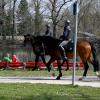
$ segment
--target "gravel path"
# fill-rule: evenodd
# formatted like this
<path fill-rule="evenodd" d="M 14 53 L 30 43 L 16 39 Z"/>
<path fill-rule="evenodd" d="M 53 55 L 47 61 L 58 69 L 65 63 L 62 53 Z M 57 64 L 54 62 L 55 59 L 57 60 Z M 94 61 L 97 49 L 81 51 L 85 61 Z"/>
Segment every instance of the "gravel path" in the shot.
<path fill-rule="evenodd" d="M 66 77 L 66 75 L 64 78 L 64 76 L 60 79 L 62 80 L 56 80 L 56 77 L 0 77 L 0 83 L 39 83 L 54 84 L 59 84 L 63 85 L 72 84 L 72 77 L 70 76 Z M 78 75 L 75 79 L 75 85 L 83 86 L 87 86 L 98 87 L 100 88 L 100 78 L 98 78 L 95 76 L 89 76 L 83 80 L 81 81 L 77 80 L 79 79 L 79 77 Z"/>

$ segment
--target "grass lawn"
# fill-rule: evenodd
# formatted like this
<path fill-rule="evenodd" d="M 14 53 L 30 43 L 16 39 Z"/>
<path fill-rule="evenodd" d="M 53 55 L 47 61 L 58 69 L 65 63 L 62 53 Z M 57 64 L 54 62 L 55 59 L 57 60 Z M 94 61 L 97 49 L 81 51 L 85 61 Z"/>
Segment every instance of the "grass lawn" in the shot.
<path fill-rule="evenodd" d="M 56 85 L 40 84 L 32 84 L 24 83 L 24 84 L 19 83 L 13 84 L 15 83 L 9 84 L 11 83 L 6 84 L 8 83 L 0 83 L 0 100 L 100 100 L 100 88 L 86 87 L 77 86 L 67 85 Z M 20 77 L 24 76 L 28 77 L 29 75 L 29 77 L 34 76 L 52 76 L 50 75 L 54 72 L 52 70 L 49 74 L 48 71 L 40 70 L 42 71 L 33 71 L 21 70 L 23 71 L 19 70 L 2 70 L 4 71 L 0 71 L 0 76 L 6 76 L 4 77 L 13 76 L 20 76 Z M 72 75 L 72 71 L 71 70 L 69 71 L 63 71 L 63 75 L 66 76 L 70 76 Z M 83 74 L 83 70 L 76 70 L 76 75 L 81 75 Z M 88 73 L 88 75 L 94 75 L 93 70 L 89 70 Z M 55 71 L 55 74 L 58 75 L 58 71 Z"/>
<path fill-rule="evenodd" d="M 2 70 L 4 71 L 0 71 L 0 76 L 6 76 L 4 77 L 9 76 L 19 76 L 20 77 L 24 76 L 28 77 L 29 75 L 29 77 L 34 76 L 51 76 L 53 72 L 54 73 L 55 73 L 56 76 L 59 74 L 58 71 L 53 71 L 49 72 L 46 70 L 34 71 L 20 70 Z M 72 76 L 73 70 L 68 70 L 70 71 L 62 71 L 64 77 L 65 76 Z M 83 70 L 76 70 L 76 75 L 82 76 L 83 72 Z M 94 76 L 95 75 L 93 71 L 94 70 L 89 70 L 87 76 Z"/>
<path fill-rule="evenodd" d="M 67 85 L 56 85 L 40 84 L 0 84 L 0 100 L 100 100 L 100 88 L 84 87 L 77 86 Z"/>

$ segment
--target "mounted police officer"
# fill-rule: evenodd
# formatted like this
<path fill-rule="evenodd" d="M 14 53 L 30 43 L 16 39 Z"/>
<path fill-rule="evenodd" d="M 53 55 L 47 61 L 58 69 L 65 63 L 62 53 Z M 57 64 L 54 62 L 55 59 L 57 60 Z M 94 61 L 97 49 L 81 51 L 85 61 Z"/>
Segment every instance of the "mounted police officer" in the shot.
<path fill-rule="evenodd" d="M 65 51 L 64 46 L 68 44 L 68 42 L 72 39 L 69 39 L 69 36 L 71 32 L 70 22 L 71 21 L 67 20 L 65 22 L 63 34 L 62 38 L 62 42 L 59 44 L 59 48 L 61 52 L 61 57 L 62 55 L 63 60 L 67 60 L 66 54 Z"/>
<path fill-rule="evenodd" d="M 51 36 L 52 34 L 50 27 L 50 24 L 48 24 L 47 23 L 46 28 L 45 36 Z"/>
<path fill-rule="evenodd" d="M 39 50 L 41 56 L 45 56 L 45 45 L 43 43 L 39 43 L 39 48 L 40 52 Z M 50 28 L 50 24 L 46 24 L 46 28 L 45 35 L 43 36 L 51 36 L 52 33 Z M 45 38 L 46 38 L 47 37 L 45 37 Z"/>

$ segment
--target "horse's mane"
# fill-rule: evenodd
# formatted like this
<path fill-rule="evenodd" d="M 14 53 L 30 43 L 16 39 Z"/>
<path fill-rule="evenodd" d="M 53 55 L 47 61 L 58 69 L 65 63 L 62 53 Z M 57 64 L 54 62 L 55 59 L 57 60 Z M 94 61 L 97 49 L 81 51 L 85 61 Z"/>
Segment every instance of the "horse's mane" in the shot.
<path fill-rule="evenodd" d="M 54 38 L 50 36 L 36 36 L 37 41 L 40 41 L 38 42 L 43 43 L 47 46 L 55 47 L 56 46 L 60 43 L 60 39 Z"/>
<path fill-rule="evenodd" d="M 50 36 L 37 36 L 35 37 L 37 41 L 39 44 L 43 43 L 48 49 L 52 50 L 57 48 L 61 40 L 56 38 L 54 38 Z"/>

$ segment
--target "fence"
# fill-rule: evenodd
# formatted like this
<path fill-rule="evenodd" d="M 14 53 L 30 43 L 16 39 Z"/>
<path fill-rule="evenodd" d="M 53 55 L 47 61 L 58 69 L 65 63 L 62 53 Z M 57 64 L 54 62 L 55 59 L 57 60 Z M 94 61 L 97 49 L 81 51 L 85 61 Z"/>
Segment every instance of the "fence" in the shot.
<path fill-rule="evenodd" d="M 30 61 L 34 61 L 35 56 L 32 50 L 32 49 L 31 45 L 29 48 L 24 47 L 23 44 L 23 37 L 19 37 L 18 35 L 18 37 L 14 37 L 14 41 L 12 41 L 11 37 L 7 36 L 5 40 L 4 41 L 2 37 L 0 37 L 0 58 L 1 62 L 3 58 L 6 54 L 7 53 L 9 53 L 12 58 L 13 53 L 14 54 L 16 54 L 18 56 L 19 60 L 23 62 Z"/>

